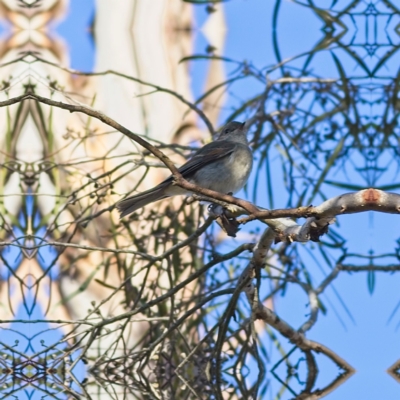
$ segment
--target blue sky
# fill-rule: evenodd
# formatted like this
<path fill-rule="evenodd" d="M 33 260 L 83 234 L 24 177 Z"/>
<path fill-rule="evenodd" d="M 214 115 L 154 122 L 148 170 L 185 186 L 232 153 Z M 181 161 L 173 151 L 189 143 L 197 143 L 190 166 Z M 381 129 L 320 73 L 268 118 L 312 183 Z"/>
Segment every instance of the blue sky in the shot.
<path fill-rule="evenodd" d="M 91 72 L 94 66 L 95 48 L 95 44 L 91 34 L 90 30 L 95 14 L 95 8 L 94 0 L 70 0 L 67 13 L 62 20 L 53 26 L 53 30 L 65 40 L 69 49 L 70 63 L 69 67 L 75 69 L 85 72 Z"/>

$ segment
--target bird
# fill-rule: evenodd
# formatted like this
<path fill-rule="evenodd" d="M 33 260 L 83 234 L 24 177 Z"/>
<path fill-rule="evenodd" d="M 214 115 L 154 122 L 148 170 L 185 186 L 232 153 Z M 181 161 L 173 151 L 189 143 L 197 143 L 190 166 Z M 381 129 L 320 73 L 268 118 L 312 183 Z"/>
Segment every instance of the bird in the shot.
<path fill-rule="evenodd" d="M 253 160 L 253 154 L 248 144 L 247 135 L 247 127 L 245 122 L 230 121 L 220 130 L 215 140 L 198 149 L 193 157 L 184 164 L 178 170 L 186 180 L 201 187 L 226 194 L 234 194 L 244 187 L 252 170 Z M 158 185 L 146 191 L 119 201 L 116 206 L 122 218 L 151 203 L 173 196 L 192 193 L 174 184 L 172 175 Z"/>

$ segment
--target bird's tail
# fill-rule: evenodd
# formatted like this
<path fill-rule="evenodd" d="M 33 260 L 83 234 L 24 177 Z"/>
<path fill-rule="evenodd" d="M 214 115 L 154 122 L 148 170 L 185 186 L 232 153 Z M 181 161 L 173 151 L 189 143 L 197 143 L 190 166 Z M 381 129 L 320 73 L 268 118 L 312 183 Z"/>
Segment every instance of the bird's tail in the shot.
<path fill-rule="evenodd" d="M 134 196 L 129 197 L 117 203 L 116 206 L 120 213 L 120 218 L 121 218 L 141 208 L 150 203 L 169 197 L 169 196 L 164 194 L 164 187 L 158 186 Z"/>

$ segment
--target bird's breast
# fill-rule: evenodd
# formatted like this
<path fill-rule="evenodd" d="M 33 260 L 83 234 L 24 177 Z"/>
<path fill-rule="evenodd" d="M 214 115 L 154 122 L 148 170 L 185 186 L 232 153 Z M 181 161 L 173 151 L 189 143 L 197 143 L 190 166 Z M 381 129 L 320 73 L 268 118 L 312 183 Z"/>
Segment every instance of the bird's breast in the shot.
<path fill-rule="evenodd" d="M 234 151 L 228 156 L 222 159 L 218 159 L 214 162 L 209 164 L 196 173 L 193 180 L 198 184 L 203 187 L 223 193 L 235 193 L 242 189 L 247 181 L 252 168 L 253 158 L 251 151 L 246 145 L 237 145 Z"/>

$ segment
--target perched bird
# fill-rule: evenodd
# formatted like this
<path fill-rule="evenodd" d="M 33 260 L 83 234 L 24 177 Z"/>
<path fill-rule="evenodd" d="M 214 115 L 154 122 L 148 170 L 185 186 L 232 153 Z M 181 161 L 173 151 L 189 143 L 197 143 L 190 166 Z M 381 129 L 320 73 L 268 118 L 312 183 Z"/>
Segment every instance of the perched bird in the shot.
<path fill-rule="evenodd" d="M 220 131 L 215 141 L 207 144 L 198 150 L 191 159 L 178 169 L 184 178 L 190 182 L 202 187 L 226 194 L 231 193 L 235 193 L 243 188 L 248 179 L 252 168 L 253 160 L 253 155 L 248 145 L 247 136 L 247 128 L 244 123 L 233 121 L 224 126 Z M 141 208 L 150 203 L 176 195 L 182 195 L 190 193 L 186 190 L 174 184 L 172 175 L 153 188 L 133 196 L 127 198 L 117 203 L 117 207 L 120 213 L 121 218 Z"/>

